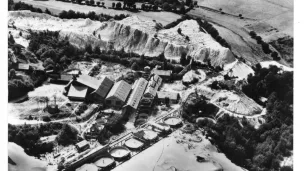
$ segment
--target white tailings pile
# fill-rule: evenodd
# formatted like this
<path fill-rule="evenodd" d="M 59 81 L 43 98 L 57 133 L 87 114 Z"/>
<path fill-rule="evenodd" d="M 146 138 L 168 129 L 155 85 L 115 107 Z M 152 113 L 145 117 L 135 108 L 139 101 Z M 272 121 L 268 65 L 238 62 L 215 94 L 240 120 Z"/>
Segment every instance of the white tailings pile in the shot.
<path fill-rule="evenodd" d="M 261 67 L 264 68 L 269 68 L 269 66 L 273 65 L 278 67 L 279 68 L 280 68 L 284 71 L 291 71 L 289 72 L 293 71 L 293 68 L 288 67 L 281 64 L 275 61 L 263 61 L 265 62 L 260 62 Z"/>
<path fill-rule="evenodd" d="M 166 58 L 169 58 L 179 60 L 181 53 L 184 52 L 196 59 L 205 62 L 209 59 L 213 66 L 223 66 L 233 62 L 236 60 L 231 52 L 228 48 L 223 47 L 213 39 L 210 35 L 200 31 L 199 26 L 195 20 L 187 20 L 170 29 L 164 29 L 157 32 L 155 28 L 156 23 L 152 21 L 143 21 L 136 17 L 129 17 L 120 21 L 110 21 L 106 22 L 92 21 L 89 19 L 60 19 L 46 14 L 34 13 L 27 11 L 11 11 L 8 16 L 9 24 L 13 23 L 16 27 L 24 30 L 28 29 L 42 31 L 40 30 L 61 31 L 60 34 L 63 37 L 67 36 L 72 43 L 83 48 L 86 44 L 90 44 L 93 46 L 98 46 L 103 49 L 107 47 L 109 42 L 113 42 L 114 48 L 119 50 L 123 48 L 126 51 L 131 51 L 140 54 L 144 54 L 151 57 L 156 56 L 164 52 Z M 182 29 L 181 34 L 177 32 L 178 27 Z M 188 35 L 189 41 L 185 40 Z"/>

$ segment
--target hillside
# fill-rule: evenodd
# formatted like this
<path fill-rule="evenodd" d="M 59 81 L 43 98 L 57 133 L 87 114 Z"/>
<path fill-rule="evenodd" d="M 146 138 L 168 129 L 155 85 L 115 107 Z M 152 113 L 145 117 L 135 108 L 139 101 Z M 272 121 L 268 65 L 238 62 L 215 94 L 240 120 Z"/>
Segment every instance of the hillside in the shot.
<path fill-rule="evenodd" d="M 60 30 L 61 37 L 68 37 L 70 42 L 80 47 L 83 47 L 87 44 L 92 44 L 93 47 L 98 46 L 102 49 L 107 49 L 109 46 L 109 42 L 113 43 L 115 49 L 119 50 L 123 48 L 126 52 L 130 51 L 152 57 L 157 56 L 162 53 L 164 53 L 166 58 L 178 60 L 182 52 L 184 52 L 196 59 L 205 62 L 210 61 L 213 66 L 223 66 L 236 60 L 230 50 L 222 46 L 213 39 L 210 35 L 200 31 L 199 27 L 196 21 L 192 20 L 187 20 L 170 29 L 163 29 L 157 32 L 155 27 L 156 23 L 152 21 L 144 21 L 136 17 L 130 17 L 120 21 L 111 21 L 102 23 L 88 19 L 60 19 L 46 14 L 32 13 L 28 11 L 15 11 L 13 12 L 9 12 L 9 23 L 13 23 L 19 29 L 27 30 L 28 29 L 40 31 L 43 30 L 58 31 Z M 177 32 L 178 27 L 182 29 L 181 34 Z M 189 40 L 185 39 L 188 35 Z"/>

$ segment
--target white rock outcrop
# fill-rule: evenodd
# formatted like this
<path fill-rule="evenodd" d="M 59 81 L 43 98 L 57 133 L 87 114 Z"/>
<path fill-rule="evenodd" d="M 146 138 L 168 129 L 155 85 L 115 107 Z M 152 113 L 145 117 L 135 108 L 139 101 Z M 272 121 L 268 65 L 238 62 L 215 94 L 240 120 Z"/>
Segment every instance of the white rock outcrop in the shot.
<path fill-rule="evenodd" d="M 68 37 L 70 42 L 80 47 L 84 47 L 88 43 L 94 46 L 98 46 L 102 49 L 106 49 L 111 43 L 116 50 L 122 49 L 153 57 L 158 55 L 164 53 L 166 58 L 171 59 L 179 60 L 182 52 L 185 52 L 197 60 L 205 62 L 209 60 L 213 66 L 223 66 L 233 62 L 236 60 L 231 52 L 228 48 L 223 47 L 210 36 L 210 35 L 200 31 L 198 23 L 194 20 L 187 20 L 180 23 L 176 26 L 170 29 L 164 29 L 157 31 L 155 27 L 157 23 L 150 21 L 145 21 L 141 20 L 137 17 L 129 17 L 119 21 L 112 20 L 105 22 L 93 21 L 89 19 L 62 19 L 45 14 L 35 13 L 28 11 L 9 11 L 8 22 L 10 24 L 14 23 L 17 28 L 26 30 L 29 29 L 39 31 L 45 30 L 56 31 L 60 31 L 60 35 L 63 37 Z M 177 33 L 178 28 L 181 28 L 181 34 Z M 189 41 L 185 39 L 187 35 L 189 37 Z"/>

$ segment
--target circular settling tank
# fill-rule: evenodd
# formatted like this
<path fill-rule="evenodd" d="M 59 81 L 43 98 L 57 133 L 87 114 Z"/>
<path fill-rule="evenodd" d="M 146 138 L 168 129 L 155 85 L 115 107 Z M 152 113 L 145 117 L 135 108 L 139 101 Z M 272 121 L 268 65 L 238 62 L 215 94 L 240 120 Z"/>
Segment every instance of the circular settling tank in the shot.
<path fill-rule="evenodd" d="M 180 118 L 176 117 L 169 117 L 164 119 L 164 123 L 170 126 L 171 127 L 175 127 L 181 124 L 182 120 Z"/>
<path fill-rule="evenodd" d="M 95 165 L 101 168 L 106 168 L 112 165 L 113 163 L 114 165 L 114 159 L 111 157 L 103 157 L 99 159 L 99 160 L 94 163 Z"/>
<path fill-rule="evenodd" d="M 125 142 L 125 146 L 129 147 L 128 148 L 136 150 L 140 148 L 144 145 L 144 143 L 136 139 L 132 138 L 130 139 Z"/>
<path fill-rule="evenodd" d="M 145 129 L 143 138 L 146 140 L 151 141 L 155 140 L 158 136 L 159 135 L 155 132 L 150 130 L 146 130 Z"/>
<path fill-rule="evenodd" d="M 112 157 L 116 159 L 121 159 L 127 157 L 130 153 L 130 151 L 126 148 L 122 146 L 116 146 L 118 147 L 113 147 L 109 152 Z"/>

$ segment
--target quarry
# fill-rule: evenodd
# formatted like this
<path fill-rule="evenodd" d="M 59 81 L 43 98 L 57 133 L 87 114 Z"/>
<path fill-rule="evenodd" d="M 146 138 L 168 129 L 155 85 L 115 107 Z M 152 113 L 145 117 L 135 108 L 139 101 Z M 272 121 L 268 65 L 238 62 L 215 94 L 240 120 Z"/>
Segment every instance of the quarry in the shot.
<path fill-rule="evenodd" d="M 61 170 L 66 171 L 109 170 L 118 171 L 133 170 L 137 171 L 148 170 L 166 171 L 164 170 L 194 171 L 203 169 L 207 171 L 239 171 L 256 169 L 259 158 L 244 157 L 248 150 L 247 146 L 258 131 L 265 131 L 278 122 L 271 113 L 274 109 L 269 104 L 282 104 L 273 100 L 281 98 L 277 89 L 275 93 L 266 91 L 279 83 L 274 79 L 281 79 L 290 83 L 290 76 L 293 72 L 291 61 L 270 43 L 268 47 L 271 52 L 264 53 L 263 45 L 291 33 L 287 27 L 280 33 L 264 33 L 262 29 L 255 31 L 265 39 L 258 43 L 249 33 L 257 26 L 255 22 L 261 20 L 257 14 L 244 13 L 245 18 L 233 13 L 240 13 L 248 8 L 242 2 L 237 12 L 231 7 L 239 3 L 228 3 L 224 14 L 219 2 L 198 1 L 184 14 L 172 11 L 156 11 L 142 10 L 135 12 L 124 7 L 118 10 L 110 6 L 120 1 L 98 1 L 106 6 L 82 4 L 72 1 L 36 1 L 22 0 L 26 4 L 30 4 L 36 7 L 45 8 L 49 5 L 50 13 L 33 11 L 26 9 L 8 11 L 9 53 L 9 94 L 8 113 L 9 134 L 8 155 L 13 162 L 9 163 L 9 170 L 24 171 L 38 170 L 49 171 Z M 92 12 L 101 18 L 108 15 L 131 14 L 120 19 L 114 17 L 100 21 L 89 17 L 69 18 L 60 17 L 60 10 L 69 10 L 70 8 L 78 12 Z M 280 167 L 292 165 L 292 154 L 286 153 L 280 156 Z M 287 133 L 293 121 L 287 115 L 286 125 L 278 128 L 284 130 L 284 142 L 288 140 Z M 33 148 L 21 142 L 22 136 L 32 138 Z M 235 137 L 231 135 L 234 130 L 243 131 Z M 264 142 L 268 133 L 260 136 L 260 143 Z M 134 2 L 136 10 L 144 3 Z M 16 96 L 13 92 L 20 89 L 22 95 Z M 283 96 L 289 99 L 292 95 L 288 92 Z M 262 149 L 262 144 L 251 155 Z M 229 148 L 235 148 L 236 158 L 232 155 L 234 151 Z M 255 81 L 266 77 L 261 82 Z M 275 15 L 270 12 L 268 17 Z M 212 30 L 216 30 L 217 37 Z"/>

